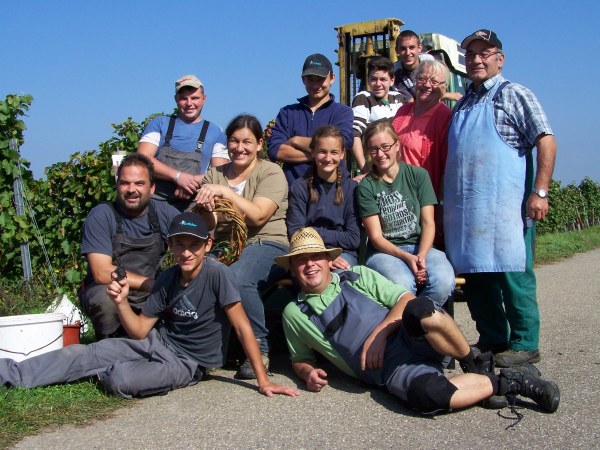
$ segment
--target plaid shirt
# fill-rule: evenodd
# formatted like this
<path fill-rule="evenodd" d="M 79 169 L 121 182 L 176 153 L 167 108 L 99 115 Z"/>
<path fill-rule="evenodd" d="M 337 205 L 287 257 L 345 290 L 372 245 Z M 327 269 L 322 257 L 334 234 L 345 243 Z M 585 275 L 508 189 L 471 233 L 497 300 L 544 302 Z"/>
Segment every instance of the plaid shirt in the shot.
<path fill-rule="evenodd" d="M 530 151 L 534 146 L 538 136 L 553 134 L 542 107 L 533 93 L 523 86 L 515 83 L 510 83 L 504 88 L 494 104 L 494 116 L 497 130 L 507 144 L 522 152 Z M 476 90 L 472 84 L 468 87 L 463 100 L 457 106 L 460 110 L 468 108 L 485 99 L 487 93 L 497 84 L 502 84 L 505 80 L 500 73 L 482 83 Z"/>

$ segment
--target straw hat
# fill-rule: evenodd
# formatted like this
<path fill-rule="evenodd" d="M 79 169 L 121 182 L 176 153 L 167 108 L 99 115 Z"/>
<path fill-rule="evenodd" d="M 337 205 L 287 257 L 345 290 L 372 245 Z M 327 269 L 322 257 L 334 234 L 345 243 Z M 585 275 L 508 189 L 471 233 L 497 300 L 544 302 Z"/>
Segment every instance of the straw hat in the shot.
<path fill-rule="evenodd" d="M 338 248 L 327 249 L 321 237 L 315 229 L 311 227 L 307 227 L 298 230 L 291 237 L 290 242 L 289 253 L 278 257 L 274 258 L 274 262 L 285 269 L 289 269 L 290 265 L 290 257 L 293 256 L 308 253 L 326 253 L 332 260 L 336 258 L 342 253 L 342 249 Z"/>

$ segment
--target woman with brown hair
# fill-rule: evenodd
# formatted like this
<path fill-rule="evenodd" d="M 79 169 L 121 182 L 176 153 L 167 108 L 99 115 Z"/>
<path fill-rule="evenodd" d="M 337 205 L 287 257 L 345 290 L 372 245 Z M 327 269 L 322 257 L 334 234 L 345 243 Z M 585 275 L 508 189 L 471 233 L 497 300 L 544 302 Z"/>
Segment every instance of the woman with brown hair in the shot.
<path fill-rule="evenodd" d="M 215 199 L 220 198 L 231 201 L 234 207 L 243 216 L 248 227 L 248 236 L 247 243 L 237 261 L 230 266 L 235 275 L 244 309 L 249 319 L 263 355 L 263 361 L 268 370 L 269 360 L 268 356 L 269 346 L 267 339 L 268 331 L 265 324 L 265 313 L 259 289 L 285 276 L 285 271 L 274 264 L 273 258 L 284 254 L 289 246 L 285 221 L 288 204 L 288 186 L 282 170 L 280 166 L 267 160 L 260 159 L 259 154 L 263 145 L 263 128 L 256 117 L 249 115 L 241 115 L 234 118 L 226 129 L 227 144 L 230 160 L 228 164 L 210 169 L 206 174 L 196 196 L 196 204 L 209 211 L 213 211 Z M 216 242 L 229 240 L 231 229 L 232 219 L 223 214 L 218 214 L 214 238 Z M 247 359 L 237 372 L 236 377 L 244 379 L 254 378 L 254 373 Z"/>
<path fill-rule="evenodd" d="M 370 125 L 365 132 L 364 139 L 365 146 L 372 159 L 372 170 L 360 183 L 357 191 L 358 209 L 368 236 L 366 265 L 380 273 L 393 282 L 403 286 L 413 293 L 428 296 L 441 307 L 453 291 L 455 280 L 454 272 L 444 253 L 432 247 L 435 231 L 433 206 L 438 203 L 428 174 L 424 169 L 398 161 L 399 145 L 396 133 L 389 122 L 377 122 Z"/>

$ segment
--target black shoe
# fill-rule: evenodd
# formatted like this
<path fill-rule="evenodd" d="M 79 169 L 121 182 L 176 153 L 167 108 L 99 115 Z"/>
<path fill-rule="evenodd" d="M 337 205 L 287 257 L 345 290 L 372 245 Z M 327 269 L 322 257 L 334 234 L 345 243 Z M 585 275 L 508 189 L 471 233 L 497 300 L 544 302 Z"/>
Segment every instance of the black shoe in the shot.
<path fill-rule="evenodd" d="M 488 351 L 481 354 L 477 348 L 473 348 L 474 357 L 472 361 L 467 362 L 459 361 L 459 364 L 464 373 L 490 374 L 494 374 L 494 359 L 492 353 Z"/>
<path fill-rule="evenodd" d="M 506 351 L 508 348 L 508 344 L 504 343 L 488 344 L 482 343 L 478 341 L 478 342 L 470 346 L 473 349 L 479 351 L 479 353 L 491 352 L 494 354 L 500 353 Z"/>
<path fill-rule="evenodd" d="M 529 363 L 535 363 L 541 361 L 539 350 L 534 350 L 530 351 L 524 350 L 520 351 L 512 350 L 508 350 L 494 355 L 496 367 L 511 368 L 522 366 Z"/>
<path fill-rule="evenodd" d="M 504 395 L 492 395 L 483 401 L 481 406 L 486 409 L 501 409 L 508 406 L 508 398 Z"/>
<path fill-rule="evenodd" d="M 558 408 L 560 401 L 560 392 L 558 387 L 554 382 L 542 379 L 527 369 L 515 368 L 510 369 L 502 369 L 500 372 L 500 386 L 499 391 L 505 395 L 520 395 L 531 399 L 537 403 L 542 409 L 548 412 L 555 412 Z"/>
<path fill-rule="evenodd" d="M 256 379 L 256 376 L 249 359 L 246 358 L 242 365 L 240 366 L 238 370 L 234 376 L 237 379 L 242 379 L 247 380 Z M 267 372 L 268 372 L 270 362 L 269 355 L 266 351 L 261 353 L 263 363 Z"/>

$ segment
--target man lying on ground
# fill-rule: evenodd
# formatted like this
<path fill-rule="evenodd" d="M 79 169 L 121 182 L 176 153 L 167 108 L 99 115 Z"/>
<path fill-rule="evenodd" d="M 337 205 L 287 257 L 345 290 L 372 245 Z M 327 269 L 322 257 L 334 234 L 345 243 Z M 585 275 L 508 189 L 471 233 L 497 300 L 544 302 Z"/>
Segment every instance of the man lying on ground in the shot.
<path fill-rule="evenodd" d="M 328 384 L 326 372 L 317 365 L 315 352 L 319 353 L 343 371 L 368 383 L 383 387 L 421 413 L 430 414 L 467 407 L 478 403 L 493 395 L 520 395 L 533 399 L 544 411 L 553 412 L 557 410 L 561 397 L 556 383 L 544 380 L 524 368 L 501 370 L 497 376 L 491 366 L 485 364 L 485 355 L 475 356 L 465 338 L 451 317 L 426 297 L 417 297 L 367 267 L 356 266 L 340 275 L 331 272 L 328 264 L 340 254 L 341 249 L 327 249 L 318 233 L 313 228 L 302 228 L 290 238 L 290 249 L 288 254 L 275 258 L 276 263 L 292 272 L 302 289 L 296 301 L 288 304 L 284 311 L 283 326 L 295 373 L 305 382 L 309 391 L 319 392 Z M 448 355 L 458 360 L 466 373 L 447 379 L 442 370 L 449 360 Z"/>

